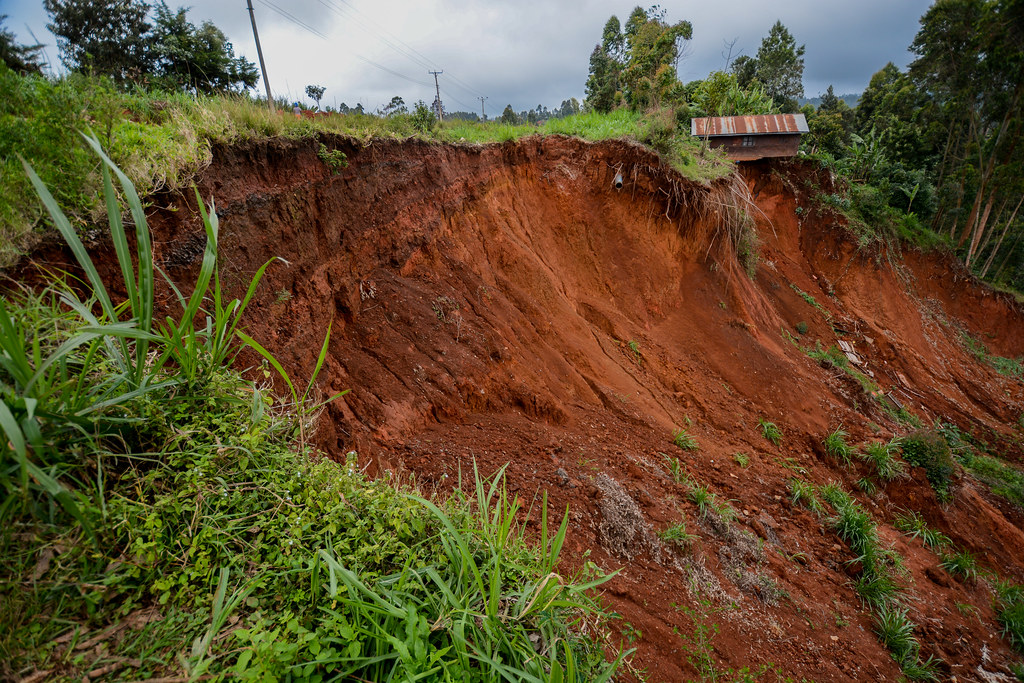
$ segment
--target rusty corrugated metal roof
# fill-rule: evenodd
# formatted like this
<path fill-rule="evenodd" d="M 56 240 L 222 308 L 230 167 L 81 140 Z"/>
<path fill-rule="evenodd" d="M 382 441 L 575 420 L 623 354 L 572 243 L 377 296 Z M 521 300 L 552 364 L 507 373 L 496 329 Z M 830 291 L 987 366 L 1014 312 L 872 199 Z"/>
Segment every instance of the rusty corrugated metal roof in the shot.
<path fill-rule="evenodd" d="M 809 131 L 804 114 L 778 114 L 776 115 L 766 115 L 692 118 L 691 123 L 691 135 L 705 137 L 741 135 L 784 134 L 806 133 Z"/>

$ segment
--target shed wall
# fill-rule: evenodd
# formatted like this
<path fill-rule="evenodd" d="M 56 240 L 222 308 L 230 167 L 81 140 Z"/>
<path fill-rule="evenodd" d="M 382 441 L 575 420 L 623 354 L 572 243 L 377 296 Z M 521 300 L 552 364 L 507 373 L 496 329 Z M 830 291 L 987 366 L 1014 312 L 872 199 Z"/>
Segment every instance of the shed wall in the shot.
<path fill-rule="evenodd" d="M 743 136 L 726 136 L 709 138 L 709 145 L 714 148 L 724 148 L 729 158 L 738 161 L 747 161 L 770 157 L 788 157 L 795 156 L 799 148 L 801 134 L 777 134 L 773 135 L 759 135 L 751 136 L 754 144 L 746 147 L 742 146 Z"/>

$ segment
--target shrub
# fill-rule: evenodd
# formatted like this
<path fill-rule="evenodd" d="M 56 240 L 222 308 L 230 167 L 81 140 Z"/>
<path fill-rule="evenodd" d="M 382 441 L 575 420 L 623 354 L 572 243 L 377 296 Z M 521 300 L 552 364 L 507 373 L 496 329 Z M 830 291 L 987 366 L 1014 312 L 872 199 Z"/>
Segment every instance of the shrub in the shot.
<path fill-rule="evenodd" d="M 923 468 L 929 482 L 941 501 L 949 500 L 951 494 L 950 489 L 955 471 L 954 461 L 948 443 L 938 431 L 931 429 L 921 429 L 900 438 L 900 446 L 904 457 L 911 465 Z"/>
<path fill-rule="evenodd" d="M 796 324 L 795 328 L 797 332 L 801 335 L 807 334 L 809 327 L 808 323 L 804 321 L 801 321 Z"/>

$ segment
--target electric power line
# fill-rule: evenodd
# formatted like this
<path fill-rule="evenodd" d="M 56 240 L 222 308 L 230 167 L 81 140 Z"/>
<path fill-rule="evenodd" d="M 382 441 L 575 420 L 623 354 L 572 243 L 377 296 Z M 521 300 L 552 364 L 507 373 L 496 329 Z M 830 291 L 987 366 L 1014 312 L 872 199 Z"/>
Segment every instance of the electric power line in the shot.
<path fill-rule="evenodd" d="M 260 3 L 275 11 L 299 26 L 305 29 L 324 40 L 329 40 L 328 36 L 306 23 L 296 17 L 268 0 L 259 0 Z"/>

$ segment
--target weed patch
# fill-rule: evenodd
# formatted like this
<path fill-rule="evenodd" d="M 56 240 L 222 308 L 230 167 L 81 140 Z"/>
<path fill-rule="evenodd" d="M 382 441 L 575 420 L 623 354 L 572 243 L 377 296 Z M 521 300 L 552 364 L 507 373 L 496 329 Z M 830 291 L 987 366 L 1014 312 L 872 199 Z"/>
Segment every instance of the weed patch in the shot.
<path fill-rule="evenodd" d="M 951 499 L 952 494 L 950 489 L 955 471 L 955 466 L 950 448 L 944 437 L 937 430 L 921 429 L 902 437 L 899 441 L 903 456 L 908 463 L 924 469 L 928 480 L 940 501 L 944 502 Z"/>

